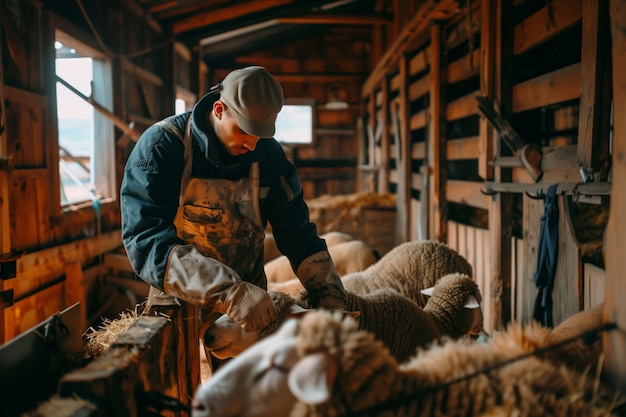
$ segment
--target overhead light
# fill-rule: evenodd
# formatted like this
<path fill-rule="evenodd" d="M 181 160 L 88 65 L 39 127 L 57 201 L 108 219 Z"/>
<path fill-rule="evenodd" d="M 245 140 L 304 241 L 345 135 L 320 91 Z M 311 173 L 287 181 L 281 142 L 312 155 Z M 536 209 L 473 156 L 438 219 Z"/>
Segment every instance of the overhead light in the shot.
<path fill-rule="evenodd" d="M 345 90 L 341 84 L 337 83 L 332 83 L 327 89 L 327 101 L 324 107 L 331 110 L 341 110 L 350 107 L 346 100 L 347 94 Z"/>

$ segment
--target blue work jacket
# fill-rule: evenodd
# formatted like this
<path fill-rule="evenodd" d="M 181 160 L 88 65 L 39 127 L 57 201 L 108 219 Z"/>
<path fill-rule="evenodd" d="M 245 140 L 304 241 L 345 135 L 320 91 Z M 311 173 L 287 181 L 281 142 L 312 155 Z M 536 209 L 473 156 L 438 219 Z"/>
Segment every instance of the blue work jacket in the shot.
<path fill-rule="evenodd" d="M 192 177 L 236 180 L 247 177 L 252 163 L 258 160 L 260 168 L 260 184 L 259 195 L 261 216 L 264 228 L 269 222 L 279 250 L 288 257 L 295 271 L 303 260 L 313 254 L 327 249 L 325 242 L 318 235 L 316 226 L 310 222 L 308 208 L 303 198 L 302 187 L 294 166 L 287 158 L 280 144 L 273 138 L 264 138 L 258 141 L 256 150 L 240 156 L 230 156 L 216 136 L 209 121 L 209 115 L 219 95 L 208 93 L 189 112 L 164 119 L 172 123 L 179 132 L 185 132 L 186 123 L 190 117 L 193 148 Z M 184 148 L 181 139 L 161 125 L 153 125 L 144 132 L 135 145 L 126 164 L 120 192 L 122 238 L 127 254 L 136 274 L 144 281 L 162 290 L 170 252 L 177 245 L 188 244 L 179 238 L 173 222 L 179 206 L 181 177 L 184 166 Z"/>

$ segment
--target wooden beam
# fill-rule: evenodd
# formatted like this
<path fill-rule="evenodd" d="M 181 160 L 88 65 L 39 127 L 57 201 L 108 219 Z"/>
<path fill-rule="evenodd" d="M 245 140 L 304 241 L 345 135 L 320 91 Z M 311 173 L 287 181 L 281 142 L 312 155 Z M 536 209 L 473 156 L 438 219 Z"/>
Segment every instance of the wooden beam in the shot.
<path fill-rule="evenodd" d="M 415 15 L 405 26 L 400 34 L 395 40 L 373 70 L 368 78 L 363 85 L 361 96 L 366 97 L 383 76 L 387 73 L 390 67 L 397 62 L 398 57 L 402 55 L 419 36 L 426 36 L 427 37 L 431 21 L 444 19 L 449 17 L 456 12 L 458 5 L 456 1 L 452 0 L 428 0 Z"/>
<path fill-rule="evenodd" d="M 0 255 L 11 252 L 10 198 L 8 186 L 9 182 L 9 175 L 10 161 L 7 152 L 6 118 L 5 103 L 5 88 L 0 88 L 0 161 L 2 165 L 0 173 Z M 5 340 L 5 320 L 4 307 L 0 306 L 0 345 L 4 344 Z M 0 86 L 4 87 L 3 70 L 4 66 L 0 64 Z M 0 279 L 0 294 L 5 290 L 4 284 L 4 280 Z M 4 21 L 2 18 L 6 12 L 3 6 L 0 10 L 0 21 Z M 3 42 L 0 42 L 0 57 L 3 56 L 2 51 Z"/>
<path fill-rule="evenodd" d="M 382 25 L 391 24 L 392 20 L 388 16 L 374 15 L 330 15 L 326 14 L 322 15 L 313 14 L 308 16 L 286 17 L 282 17 L 274 19 L 277 23 L 286 24 L 309 24 L 360 25 Z"/>
<path fill-rule="evenodd" d="M 614 106 L 613 138 L 620 138 L 613 143 L 613 170 L 614 186 L 611 198 L 611 205 L 606 240 L 606 285 L 604 315 L 604 321 L 615 321 L 620 330 L 604 334 L 603 340 L 607 361 L 605 368 L 609 372 L 611 385 L 626 395 L 626 362 L 623 355 L 626 350 L 626 334 L 623 330 L 626 326 L 626 304 L 623 299 L 626 292 L 626 282 L 623 278 L 626 270 L 626 217 L 626 160 L 626 117 L 626 56 L 626 14 L 626 0 L 609 0 L 612 42 L 612 70 Z"/>
<path fill-rule="evenodd" d="M 187 18 L 176 20 L 173 25 L 173 34 L 176 35 L 193 30 L 211 26 L 222 22 L 246 16 L 252 14 L 265 11 L 275 7 L 293 3 L 293 0 L 257 0 L 253 2 L 239 2 L 227 7 L 222 7 L 215 9 L 207 9 L 201 12 L 199 11 Z"/>
<path fill-rule="evenodd" d="M 606 180 L 610 163 L 609 141 L 610 137 L 611 95 L 611 63 L 610 50 L 604 46 L 610 44 L 610 33 L 608 1 L 583 0 L 583 15 L 581 65 L 581 91 L 579 111 L 578 146 L 578 163 L 590 178 L 603 167 L 602 180 Z"/>
<path fill-rule="evenodd" d="M 295 74 L 280 73 L 272 75 L 281 83 L 321 83 L 344 82 L 354 82 L 359 83 L 366 77 L 365 73 L 361 74 L 316 74 L 308 73 Z"/>

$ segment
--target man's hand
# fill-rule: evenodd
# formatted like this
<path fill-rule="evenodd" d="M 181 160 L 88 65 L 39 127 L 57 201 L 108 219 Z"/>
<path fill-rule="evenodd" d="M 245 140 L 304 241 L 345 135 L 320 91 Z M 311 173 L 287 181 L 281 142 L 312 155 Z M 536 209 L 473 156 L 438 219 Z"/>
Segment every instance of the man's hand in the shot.
<path fill-rule="evenodd" d="M 261 330 L 274 321 L 278 319 L 278 313 L 267 291 L 253 284 L 243 281 L 236 281 L 229 290 L 224 303 L 226 307 L 226 314 L 235 321 L 240 324 L 247 331 L 252 331 Z"/>

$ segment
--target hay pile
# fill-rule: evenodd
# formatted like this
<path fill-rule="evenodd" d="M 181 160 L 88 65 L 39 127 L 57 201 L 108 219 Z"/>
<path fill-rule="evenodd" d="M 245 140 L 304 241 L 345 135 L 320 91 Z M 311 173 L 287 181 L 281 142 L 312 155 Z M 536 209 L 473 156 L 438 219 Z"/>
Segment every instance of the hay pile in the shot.
<path fill-rule="evenodd" d="M 395 194 L 386 193 L 362 192 L 353 194 L 341 195 L 323 195 L 314 199 L 307 200 L 311 221 L 317 224 L 323 232 L 339 230 L 342 223 L 348 223 L 357 220 L 361 215 L 364 208 L 396 208 L 396 198 Z"/>
<path fill-rule="evenodd" d="M 114 319 L 104 318 L 102 324 L 99 325 L 97 330 L 91 327 L 82 335 L 86 338 L 85 352 L 85 357 L 91 359 L 96 357 L 106 351 L 118 336 L 120 334 L 127 330 L 130 325 L 135 321 L 138 316 L 137 311 L 128 310 L 120 312 L 120 318 Z"/>

